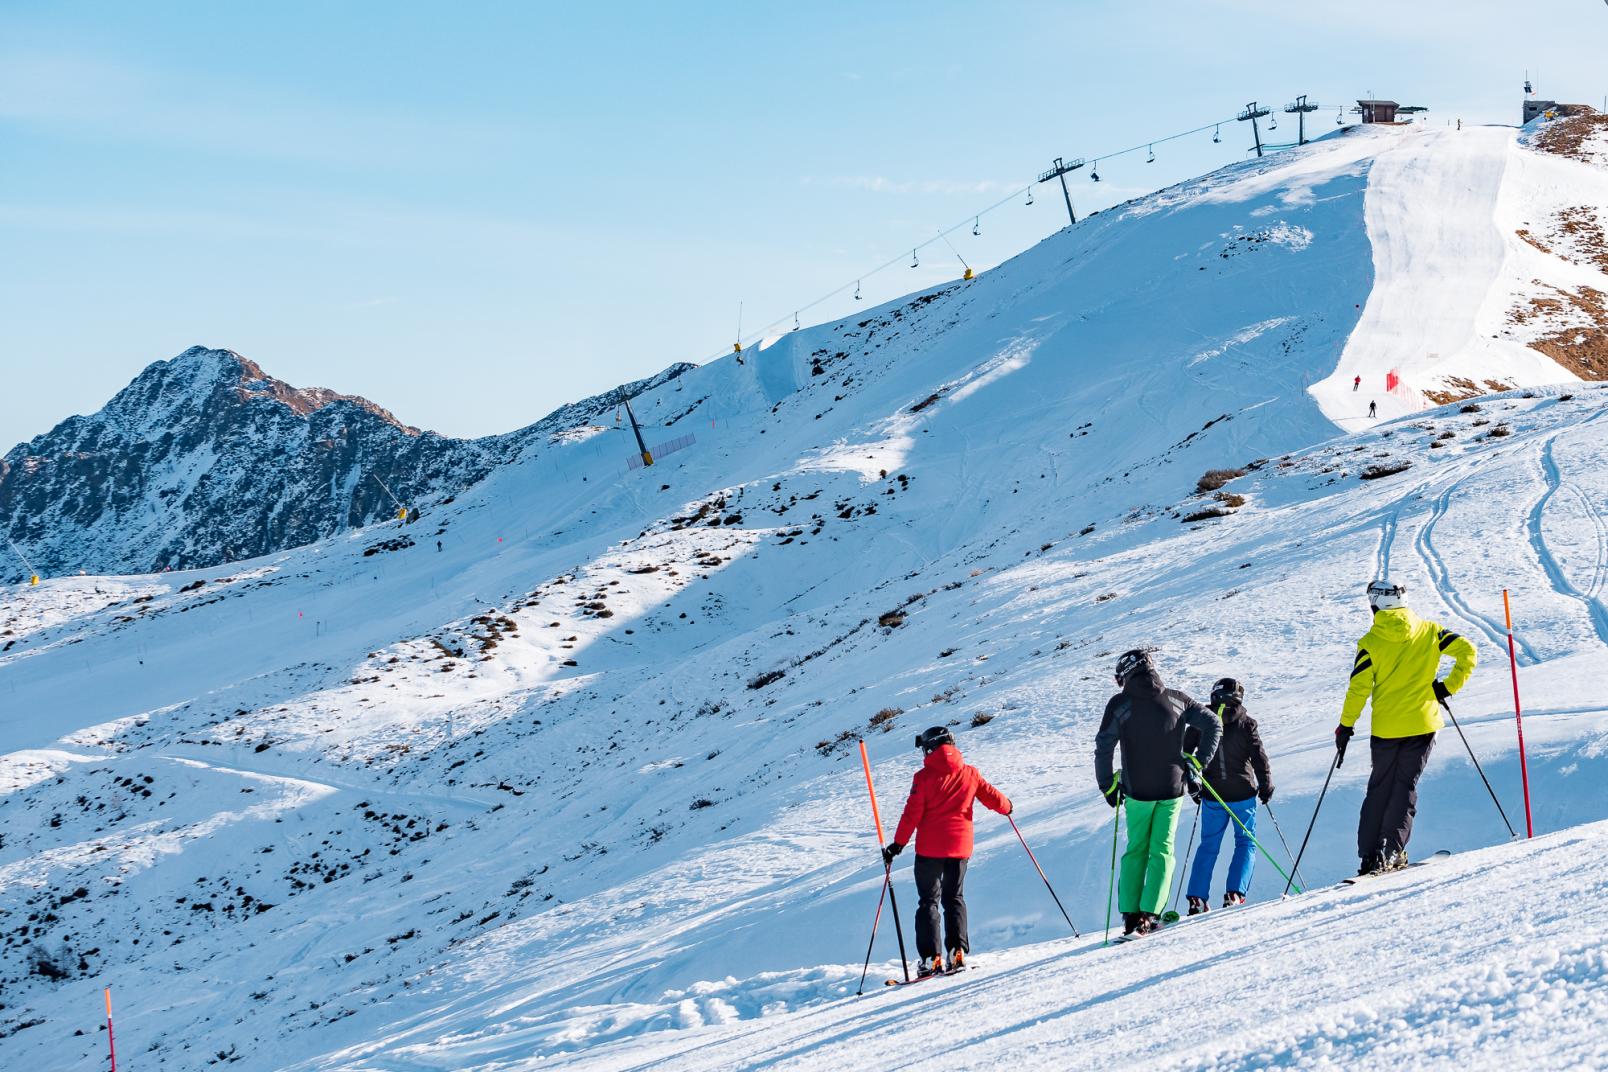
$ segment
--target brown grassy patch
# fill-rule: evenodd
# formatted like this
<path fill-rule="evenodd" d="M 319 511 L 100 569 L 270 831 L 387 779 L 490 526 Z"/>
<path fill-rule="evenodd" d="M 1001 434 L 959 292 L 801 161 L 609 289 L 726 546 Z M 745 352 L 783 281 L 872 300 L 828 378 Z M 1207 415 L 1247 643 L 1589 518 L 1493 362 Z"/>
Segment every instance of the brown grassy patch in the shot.
<path fill-rule="evenodd" d="M 1245 475 L 1245 470 L 1238 468 L 1208 469 L 1198 480 L 1196 490 L 1198 494 L 1215 491 L 1223 487 L 1232 480 Z"/>

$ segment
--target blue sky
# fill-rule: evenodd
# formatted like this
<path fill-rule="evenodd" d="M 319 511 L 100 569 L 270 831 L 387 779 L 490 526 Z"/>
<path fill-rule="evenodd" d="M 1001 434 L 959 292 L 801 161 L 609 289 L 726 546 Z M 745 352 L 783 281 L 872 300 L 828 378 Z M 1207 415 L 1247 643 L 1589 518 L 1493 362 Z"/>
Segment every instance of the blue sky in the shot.
<path fill-rule="evenodd" d="M 409 422 L 459 436 L 513 430 L 576 397 L 729 347 L 742 301 L 746 331 L 781 316 L 1025 185 L 1056 156 L 1093 156 L 1231 115 L 1252 98 L 1281 105 L 1298 94 L 1345 105 L 1368 93 L 1431 106 L 1430 120 L 1515 122 L 1526 68 L 1543 96 L 1600 104 L 1608 88 L 1608 6 L 1591 0 L 1424 2 L 1388 7 L 1388 23 L 1364 28 L 1355 4 L 1235 2 L 767 4 L 50 3 L 10 0 L 0 11 L 0 373 L 0 450 L 101 404 L 147 364 L 197 343 L 236 349 L 287 381 L 367 395 Z M 1248 132 L 1232 123 L 1214 145 L 1208 133 L 1109 162 L 1098 185 L 1079 173 L 1072 187 L 1081 213 L 1244 157 Z M 1039 187 L 1032 207 L 1011 203 L 952 239 L 974 267 L 997 263 L 1065 222 L 1058 191 Z M 941 244 L 862 283 L 867 305 L 958 274 L 959 263 Z M 806 323 L 862 309 L 845 295 L 803 317 Z"/>

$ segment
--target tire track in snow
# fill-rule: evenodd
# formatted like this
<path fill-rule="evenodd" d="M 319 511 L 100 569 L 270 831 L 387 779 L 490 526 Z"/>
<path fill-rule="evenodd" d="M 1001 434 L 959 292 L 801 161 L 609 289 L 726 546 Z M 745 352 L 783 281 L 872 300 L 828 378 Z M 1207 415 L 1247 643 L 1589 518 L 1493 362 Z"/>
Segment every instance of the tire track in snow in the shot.
<path fill-rule="evenodd" d="M 1429 518 L 1418 531 L 1415 538 L 1415 549 L 1426 567 L 1437 590 L 1454 612 L 1465 621 L 1479 629 L 1498 649 L 1505 646 L 1507 634 L 1505 628 L 1493 619 L 1474 610 L 1457 589 L 1445 560 L 1433 543 L 1433 529 L 1448 511 L 1450 495 L 1463 485 L 1460 478 L 1447 485 L 1433 501 Z M 1516 644 L 1522 656 L 1519 661 L 1526 665 L 1536 665 L 1539 660 L 1533 649 L 1524 638 L 1515 635 Z"/>
<path fill-rule="evenodd" d="M 1554 445 L 1560 432 L 1546 440 L 1540 454 L 1540 462 L 1547 489 L 1531 509 L 1527 523 L 1530 542 L 1551 585 L 1557 593 L 1579 601 L 1584 605 L 1600 642 L 1608 647 L 1608 611 L 1594 592 L 1581 592 L 1568 578 L 1548 547 L 1543 530 L 1543 523 L 1546 506 L 1563 485 L 1562 476 L 1553 454 Z M 1601 530 L 1599 528 L 1599 565 L 1603 554 Z M 1597 586 L 1597 577 L 1593 577 L 1593 588 Z"/>

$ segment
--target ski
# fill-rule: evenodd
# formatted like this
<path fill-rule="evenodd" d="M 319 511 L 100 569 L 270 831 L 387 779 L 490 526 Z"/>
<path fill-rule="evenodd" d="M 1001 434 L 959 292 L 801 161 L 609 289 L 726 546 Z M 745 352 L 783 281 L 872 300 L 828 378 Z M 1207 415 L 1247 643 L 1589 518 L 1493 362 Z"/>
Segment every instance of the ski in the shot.
<path fill-rule="evenodd" d="M 885 980 L 885 986 L 892 987 L 900 987 L 914 984 L 928 980 L 956 975 L 966 970 L 965 966 L 956 969 L 934 972 L 925 976 L 918 975 L 908 980 L 890 978 Z"/>
<path fill-rule="evenodd" d="M 1429 856 L 1421 860 L 1410 862 L 1406 868 L 1363 875 L 1356 875 L 1342 880 L 1338 885 L 1345 886 L 1354 885 L 1369 879 L 1383 878 L 1407 870 L 1423 866 L 1436 860 L 1452 856 L 1451 850 L 1439 850 Z"/>

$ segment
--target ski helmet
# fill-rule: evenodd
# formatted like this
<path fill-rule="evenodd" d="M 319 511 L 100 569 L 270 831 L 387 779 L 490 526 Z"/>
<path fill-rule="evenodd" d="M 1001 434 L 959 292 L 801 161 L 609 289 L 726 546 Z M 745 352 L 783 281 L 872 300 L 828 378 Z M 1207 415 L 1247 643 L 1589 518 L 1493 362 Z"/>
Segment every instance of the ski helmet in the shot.
<path fill-rule="evenodd" d="M 1225 677 L 1214 683 L 1211 693 L 1211 703 L 1214 708 L 1226 703 L 1238 703 L 1243 700 L 1244 689 L 1241 683 L 1234 679 Z"/>
<path fill-rule="evenodd" d="M 1118 659 L 1115 670 L 1116 681 L 1120 684 L 1124 684 L 1137 671 L 1141 669 L 1154 669 L 1154 664 L 1149 649 L 1133 649 L 1122 654 Z"/>
<path fill-rule="evenodd" d="M 925 753 L 929 753 L 946 744 L 953 744 L 954 740 L 948 728 L 934 725 L 916 736 L 916 746 Z"/>
<path fill-rule="evenodd" d="M 1366 591 L 1370 605 L 1375 611 L 1407 607 L 1405 585 L 1385 580 L 1375 580 L 1368 585 Z"/>

